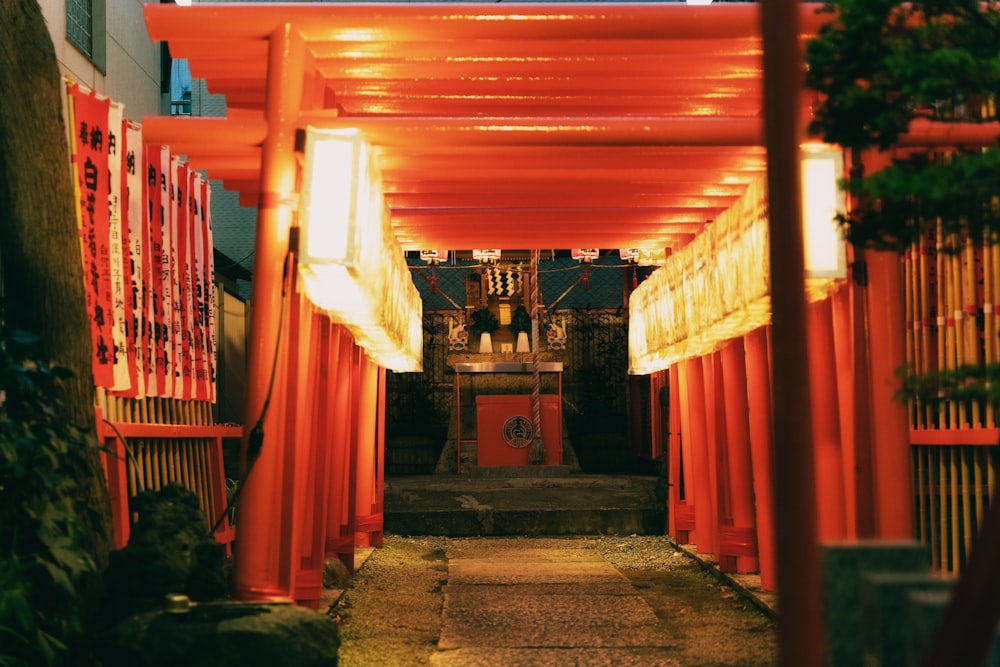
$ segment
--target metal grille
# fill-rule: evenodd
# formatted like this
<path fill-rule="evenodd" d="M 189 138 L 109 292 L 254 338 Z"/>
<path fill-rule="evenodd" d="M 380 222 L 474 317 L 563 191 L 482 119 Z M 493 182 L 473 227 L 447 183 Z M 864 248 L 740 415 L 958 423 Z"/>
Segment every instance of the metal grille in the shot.
<path fill-rule="evenodd" d="M 435 312 L 425 312 L 423 320 L 424 330 L 423 373 L 403 373 L 387 372 L 387 402 L 386 407 L 387 435 L 391 436 L 403 433 L 415 433 L 424 434 L 443 440 L 446 434 L 448 416 L 453 400 L 453 375 L 449 375 L 446 361 L 447 349 L 447 313 Z"/>
<path fill-rule="evenodd" d="M 625 315 L 619 310 L 557 310 L 556 314 L 567 318 L 567 358 L 563 380 L 564 396 L 564 409 L 567 421 L 571 428 L 624 432 L 626 409 L 627 352 L 627 327 Z"/>
<path fill-rule="evenodd" d="M 92 0 L 66 0 L 66 19 L 67 23 L 66 34 L 67 40 L 88 57 L 93 57 L 93 35 L 92 31 L 93 23 Z"/>

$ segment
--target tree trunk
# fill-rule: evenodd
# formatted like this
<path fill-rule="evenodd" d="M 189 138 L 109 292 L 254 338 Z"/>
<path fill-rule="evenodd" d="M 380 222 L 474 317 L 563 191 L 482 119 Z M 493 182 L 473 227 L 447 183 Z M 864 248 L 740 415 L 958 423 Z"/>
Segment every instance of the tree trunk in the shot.
<path fill-rule="evenodd" d="M 6 322 L 10 328 L 24 329 L 41 337 L 40 357 L 72 371 L 75 377 L 65 383 L 62 398 L 67 420 L 91 434 L 95 433 L 95 396 L 90 353 L 90 330 L 86 310 L 81 245 L 77 227 L 67 136 L 63 119 L 61 91 L 63 83 L 53 45 L 37 0 L 3 0 L 0 4 L 0 90 L 5 91 L 0 101 L 0 250 Z M 110 506 L 97 449 L 93 449 L 89 469 L 84 471 L 86 496 L 80 502 L 94 511 L 93 544 L 86 545 L 101 564 L 111 549 Z"/>

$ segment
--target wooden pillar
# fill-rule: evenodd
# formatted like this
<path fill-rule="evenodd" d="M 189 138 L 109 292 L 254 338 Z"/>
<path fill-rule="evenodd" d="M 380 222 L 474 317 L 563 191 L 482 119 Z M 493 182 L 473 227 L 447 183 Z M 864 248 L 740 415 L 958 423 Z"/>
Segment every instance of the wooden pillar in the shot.
<path fill-rule="evenodd" d="M 782 611 L 778 621 L 779 667 L 797 667 L 822 664 L 824 655 L 820 561 L 817 540 L 815 487 L 806 340 L 800 168 L 802 59 L 799 23 L 800 4 L 794 0 L 762 0 L 760 13 L 763 44 L 763 103 L 768 185 L 772 322 L 774 434 L 775 454 L 774 498 L 778 585 Z"/>
<path fill-rule="evenodd" d="M 358 358 L 359 372 L 356 443 L 357 451 L 355 462 L 355 546 L 371 547 L 372 516 L 374 513 L 377 487 L 376 470 L 378 410 L 379 367 L 362 352 Z"/>
<path fill-rule="evenodd" d="M 713 540 L 717 523 L 714 517 L 716 509 L 712 491 L 709 448 L 710 444 L 708 439 L 703 358 L 695 358 L 685 361 L 688 367 L 687 380 L 688 387 L 690 420 L 687 439 L 692 461 L 691 469 L 692 475 L 688 480 L 694 491 L 695 529 L 692 541 L 698 548 L 699 553 L 706 555 L 714 555 Z"/>
<path fill-rule="evenodd" d="M 284 450 L 282 416 L 267 406 L 281 320 L 283 276 L 293 212 L 291 202 L 296 191 L 295 131 L 300 99 L 305 50 L 301 38 L 286 24 L 276 29 L 269 39 L 267 80 L 268 94 L 265 109 L 268 131 L 262 148 L 261 189 L 257 220 L 248 361 L 245 433 L 241 451 L 242 469 L 246 466 L 247 449 L 255 430 L 262 427 L 263 437 L 260 455 L 245 482 L 240 499 L 239 545 L 235 560 L 234 596 L 238 599 L 288 598 L 291 583 L 280 569 L 279 560 L 282 520 L 274 501 L 283 494 L 280 464 Z"/>
<path fill-rule="evenodd" d="M 666 455 L 668 478 L 668 534 L 672 535 L 679 543 L 688 543 L 688 532 L 689 528 L 680 518 L 682 502 L 682 431 L 680 373 L 682 364 L 674 364 L 668 368 L 670 393 L 668 441 L 668 450 Z"/>
<path fill-rule="evenodd" d="M 348 567 L 349 573 L 354 574 L 357 531 L 358 473 L 358 463 L 360 444 L 361 418 L 363 397 L 361 391 L 362 369 L 364 361 L 364 353 L 357 344 L 353 342 L 351 350 L 350 387 L 350 409 L 349 418 L 350 428 L 347 449 L 347 464 L 343 473 L 344 489 L 343 522 L 340 527 L 341 543 L 339 555 Z"/>
<path fill-rule="evenodd" d="M 837 369 L 837 378 L 841 447 L 841 471 L 844 481 L 844 499 L 845 533 L 848 538 L 871 537 L 871 532 L 863 532 L 860 528 L 864 523 L 859 514 L 859 507 L 863 505 L 870 507 L 870 486 L 869 479 L 870 467 L 859 465 L 856 445 L 855 422 L 855 374 L 859 372 L 854 345 L 852 308 L 853 286 L 845 286 L 834 293 L 831 298 L 833 321 L 834 356 Z M 867 368 L 866 360 L 863 367 Z"/>
<path fill-rule="evenodd" d="M 817 506 L 817 536 L 822 541 L 840 540 L 846 537 L 845 502 L 839 418 L 840 414 L 835 356 L 830 353 L 834 350 L 833 329 L 833 315 L 831 302 L 826 299 L 809 305 L 807 311 L 810 394 L 812 405 L 812 416 Z"/>
<path fill-rule="evenodd" d="M 748 414 L 751 463 L 753 470 L 753 487 L 755 499 L 759 569 L 762 589 L 773 591 L 777 589 L 776 542 L 774 531 L 774 465 L 772 398 L 768 327 L 761 327 L 745 336 L 744 341 L 747 381 Z"/>
<path fill-rule="evenodd" d="M 371 546 L 379 547 L 383 546 L 384 504 L 384 484 L 386 440 L 386 379 L 387 372 L 385 368 L 379 367 L 378 372 L 377 405 L 377 426 L 375 448 L 376 463 L 375 478 L 375 484 L 371 522 Z"/>
<path fill-rule="evenodd" d="M 912 499 L 912 482 L 910 476 L 909 424 L 905 402 L 895 399 L 900 384 L 895 370 L 905 363 L 904 314 L 901 268 L 898 255 L 892 252 L 865 251 L 868 276 L 870 379 L 872 413 L 879 415 L 871 422 L 872 444 L 872 461 L 877 538 L 886 539 L 913 539 L 914 533 Z"/>
<path fill-rule="evenodd" d="M 677 477 L 676 486 L 682 499 L 674 507 L 677 539 L 683 543 L 696 543 L 697 537 L 696 509 L 698 500 L 696 487 L 694 481 L 694 465 L 692 449 L 692 433 L 691 400 L 692 388 L 689 379 L 692 373 L 690 359 L 675 364 L 678 372 L 679 436 L 678 434 L 680 463 L 677 467 Z"/>
<path fill-rule="evenodd" d="M 328 463 L 329 469 L 329 482 L 326 495 L 327 509 L 325 555 L 339 558 L 352 572 L 354 561 L 353 536 L 345 537 L 343 533 L 347 522 L 349 481 L 353 474 L 351 466 L 353 385 L 352 380 L 354 364 L 353 356 L 355 347 L 351 334 L 341 326 L 337 326 L 338 339 L 331 368 L 333 369 L 332 428 L 328 444 L 331 450 Z"/>
<path fill-rule="evenodd" d="M 716 561 L 721 561 L 719 546 L 719 530 L 723 516 L 728 519 L 730 510 L 729 491 L 727 484 L 728 472 L 725 445 L 726 438 L 724 402 L 722 392 L 720 354 L 716 352 L 702 357 L 705 405 L 705 450 L 708 461 L 709 488 L 712 501 L 711 512 L 708 517 L 709 525 L 710 545 L 706 550 L 716 556 Z"/>
<path fill-rule="evenodd" d="M 731 525 L 720 527 L 720 551 L 734 559 L 733 567 L 736 572 L 758 572 L 756 525 L 749 423 L 748 390 L 745 353 L 742 338 L 731 342 L 722 349 L 720 354 L 723 379 L 723 395 L 725 403 L 726 443 L 732 521 Z"/>
<path fill-rule="evenodd" d="M 330 382 L 331 344 L 336 341 L 336 336 L 331 336 L 331 323 L 326 316 L 318 313 L 310 307 L 307 311 L 309 330 L 308 337 L 300 337 L 300 346 L 308 352 L 300 358 L 300 372 L 305 378 L 302 384 L 304 391 L 296 397 L 298 408 L 296 418 L 300 442 L 304 445 L 297 461 L 296 494 L 300 498 L 296 508 L 296 520 L 300 524 L 298 541 L 300 545 L 296 564 L 294 598 L 298 604 L 318 609 L 322 585 L 325 554 L 326 514 L 326 496 L 329 479 L 329 438 L 331 430 L 331 412 L 330 399 L 333 387 Z"/>
<path fill-rule="evenodd" d="M 912 539 L 914 534 L 910 471 L 909 422 L 905 403 L 894 398 L 900 383 L 895 370 L 905 363 L 905 320 L 902 272 L 898 253 L 869 250 L 857 251 L 860 265 L 855 267 L 854 297 L 856 374 L 855 431 L 856 468 L 860 471 L 857 510 L 859 536 L 887 539 Z M 864 174 L 873 174 L 891 163 L 891 154 L 871 151 L 862 155 Z"/>
<path fill-rule="evenodd" d="M 285 451 L 287 456 L 285 493 L 280 500 L 284 507 L 285 532 L 288 536 L 287 544 L 282 545 L 282 552 L 286 555 L 292 583 L 292 597 L 297 603 L 317 610 L 322 587 L 322 563 L 307 558 L 309 567 L 303 568 L 303 554 L 312 551 L 309 542 L 312 532 L 310 527 L 312 499 L 310 491 L 314 462 L 314 437 L 317 415 L 313 398 L 317 394 L 315 366 L 318 361 L 313 324 L 313 311 L 304 294 L 294 294 L 291 298 L 288 356 L 287 366 L 290 374 L 287 394 Z"/>

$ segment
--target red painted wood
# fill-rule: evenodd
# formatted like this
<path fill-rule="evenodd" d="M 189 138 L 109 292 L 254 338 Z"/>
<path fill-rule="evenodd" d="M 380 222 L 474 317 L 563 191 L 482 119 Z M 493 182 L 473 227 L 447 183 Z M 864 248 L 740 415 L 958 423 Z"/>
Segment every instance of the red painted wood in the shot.
<path fill-rule="evenodd" d="M 678 369 L 678 382 L 680 441 L 680 465 L 678 469 L 682 480 L 680 486 L 680 497 L 692 513 L 695 509 L 699 500 L 695 480 L 695 468 L 694 455 L 695 439 L 693 435 L 696 430 L 692 423 L 692 389 L 689 378 L 692 373 L 691 364 L 686 360 L 673 365 Z M 695 543 L 699 538 L 696 524 L 692 524 L 688 529 L 687 543 Z"/>
<path fill-rule="evenodd" d="M 362 547 L 371 547 L 371 538 L 370 531 L 357 525 L 358 517 L 370 515 L 376 506 L 377 477 L 376 458 L 378 454 L 377 447 L 377 427 L 379 398 L 378 391 L 379 369 L 365 354 L 360 354 L 359 396 L 356 444 L 357 448 L 354 483 L 355 487 L 355 533 L 356 545 Z"/>
<path fill-rule="evenodd" d="M 844 485 L 844 507 L 846 535 L 851 539 L 871 535 L 870 531 L 863 531 L 862 527 L 871 523 L 861 517 L 871 511 L 870 492 L 870 466 L 860 467 L 855 420 L 857 373 L 866 374 L 867 362 L 856 357 L 853 334 L 852 303 L 854 287 L 849 284 L 832 294 L 834 356 L 837 369 L 837 391 L 841 444 L 841 458 L 840 467 Z"/>
<path fill-rule="evenodd" d="M 731 500 L 727 481 L 728 475 L 728 465 L 725 448 L 726 444 L 725 416 L 719 353 L 715 352 L 701 357 L 704 389 L 705 423 L 705 450 L 711 502 L 709 513 L 706 515 L 710 539 L 708 545 L 699 545 L 699 550 L 719 556 L 719 529 L 724 517 L 728 519 L 731 509 Z M 727 562 L 727 568 L 735 565 Z"/>
<path fill-rule="evenodd" d="M 686 539 L 681 538 L 690 538 L 690 533 L 694 531 L 696 526 L 695 513 L 695 506 L 683 501 L 674 506 L 675 522 L 677 529 L 677 540 L 681 543 L 691 543 Z"/>
<path fill-rule="evenodd" d="M 713 495 L 711 460 L 709 454 L 709 447 L 713 445 L 708 439 L 703 358 L 696 358 L 681 362 L 687 366 L 686 380 L 688 385 L 690 422 L 687 434 L 691 456 L 691 477 L 687 478 L 692 489 L 696 516 L 696 527 L 691 539 L 703 554 L 716 554 L 713 550 L 717 524 L 715 517 L 716 504 Z"/>
<path fill-rule="evenodd" d="M 316 495 L 314 491 L 321 468 L 319 455 L 316 450 L 323 442 L 321 436 L 322 414 L 317 408 L 317 402 L 320 398 L 319 367 L 322 357 L 323 339 L 321 329 L 325 316 L 317 315 L 305 296 L 297 293 L 295 301 L 297 308 L 289 314 L 298 322 L 298 334 L 289 353 L 289 368 L 293 375 L 289 383 L 292 388 L 288 402 L 288 412 L 292 425 L 294 446 L 286 449 L 294 456 L 292 484 L 288 494 L 291 498 L 290 556 L 289 565 L 292 570 L 292 594 L 297 604 L 317 610 L 322 589 L 322 580 L 324 549 L 321 539 L 317 539 Z"/>
<path fill-rule="evenodd" d="M 125 422 L 115 422 L 114 426 L 121 435 L 126 438 L 153 438 L 176 439 L 216 438 L 240 438 L 243 433 L 243 426 L 223 425 L 185 425 Z"/>
<path fill-rule="evenodd" d="M 757 559 L 757 539 L 755 526 L 721 526 L 719 530 L 720 556 L 733 556 L 738 562 L 743 561 L 755 563 Z M 757 569 L 747 570 L 737 569 L 737 572 L 753 572 Z"/>
<path fill-rule="evenodd" d="M 726 448 L 728 467 L 728 482 L 731 500 L 731 524 L 720 526 L 720 555 L 736 556 L 735 572 L 756 572 L 759 568 L 756 547 L 756 514 L 753 489 L 753 469 L 751 457 L 747 376 L 744 346 L 742 339 L 737 339 L 722 348 L 720 355 L 723 375 L 722 393 L 724 397 L 726 426 Z M 729 545 L 728 535 L 734 530 L 747 531 L 752 535 L 753 550 L 733 550 Z M 742 542 L 752 543 L 747 537 Z"/>
<path fill-rule="evenodd" d="M 817 506 L 817 532 L 819 540 L 830 541 L 843 539 L 846 535 L 845 500 L 837 377 L 835 357 L 829 352 L 834 349 L 832 307 L 828 299 L 807 306 L 806 318 L 810 390 Z"/>
<path fill-rule="evenodd" d="M 883 539 L 913 539 L 912 483 L 910 475 L 909 422 L 904 402 L 894 399 L 899 382 L 895 370 L 905 363 L 904 322 L 901 267 L 898 255 L 890 252 L 865 252 L 868 268 L 869 326 L 871 401 L 878 414 L 872 418 L 872 455 L 877 537 Z"/>
<path fill-rule="evenodd" d="M 681 532 L 683 527 L 678 521 L 677 513 L 683 501 L 681 480 L 682 474 L 682 426 L 681 405 L 680 364 L 674 364 L 667 370 L 668 376 L 670 403 L 668 412 L 669 422 L 667 431 L 668 443 L 667 457 L 668 463 L 668 533 L 674 536 L 679 541 L 687 542 L 686 527 L 682 537 Z"/>
<path fill-rule="evenodd" d="M 291 223 L 291 209 L 278 203 L 296 192 L 295 172 L 296 162 L 293 119 L 301 101 L 304 45 L 289 29 L 279 29 L 261 36 L 270 38 L 273 47 L 269 52 L 268 86 L 271 90 L 265 115 L 269 129 L 263 143 L 261 190 L 270 195 L 259 202 L 255 239 L 254 274 L 248 355 L 245 443 L 263 414 L 264 441 L 260 456 L 241 493 L 239 549 L 235 561 L 234 596 L 238 599 L 288 598 L 291 583 L 288 563 L 281 565 L 281 540 L 286 537 L 287 518 L 274 503 L 283 498 L 282 469 L 286 458 L 282 439 L 285 429 L 280 401 L 284 386 L 279 378 L 272 388 L 271 371 L 276 353 L 284 283 L 283 272 Z M 265 412 L 269 392 L 273 389 L 276 394 Z"/>
<path fill-rule="evenodd" d="M 129 539 L 131 523 L 129 509 L 129 494 L 127 476 L 127 455 L 123 444 L 119 439 L 113 429 L 105 424 L 102 409 L 95 405 L 96 421 L 96 437 L 107 449 L 101 456 L 102 467 L 106 478 L 111 509 L 111 521 L 116 549 L 124 548 Z"/>
<path fill-rule="evenodd" d="M 345 528 L 348 522 L 348 507 L 349 477 L 353 474 L 351 466 L 352 432 L 354 352 L 355 348 L 353 337 L 342 327 L 338 326 L 338 338 L 331 366 L 331 373 L 334 386 L 331 408 L 332 416 L 332 432 L 327 444 L 330 448 L 329 481 L 327 492 L 326 546 L 325 556 L 339 558 L 352 572 L 354 564 L 353 535 L 344 538 Z"/>
<path fill-rule="evenodd" d="M 775 512 L 773 486 L 773 473 L 774 459 L 770 353 L 767 327 L 761 327 L 744 337 L 746 360 L 749 431 L 755 502 L 759 567 L 762 589 L 774 591 L 777 587 L 776 570 Z"/>
<path fill-rule="evenodd" d="M 1000 428 L 977 427 L 979 428 L 945 429 L 918 429 L 910 428 L 909 433 L 909 445 L 953 446 L 957 445 L 990 446 L 996 446 L 1000 439 Z"/>

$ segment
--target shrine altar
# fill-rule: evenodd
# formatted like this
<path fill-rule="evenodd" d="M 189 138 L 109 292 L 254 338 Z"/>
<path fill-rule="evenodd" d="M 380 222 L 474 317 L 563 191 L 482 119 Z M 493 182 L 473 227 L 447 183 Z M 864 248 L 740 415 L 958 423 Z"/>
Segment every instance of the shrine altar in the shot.
<path fill-rule="evenodd" d="M 521 362 L 484 362 L 455 364 L 455 381 L 458 461 L 461 462 L 461 445 L 470 440 L 462 438 L 462 375 L 478 376 L 504 374 L 520 375 L 523 379 L 509 388 L 522 389 L 521 393 L 488 394 L 475 396 L 476 421 L 477 467 L 496 466 L 563 465 L 562 440 L 562 362 L 548 362 L 539 363 L 539 373 L 554 374 L 556 393 L 540 394 L 541 433 L 546 456 L 543 462 L 532 464 L 529 460 L 530 445 L 534 438 L 533 399 L 531 394 L 532 364 Z M 469 391 L 475 392 L 470 378 Z"/>

